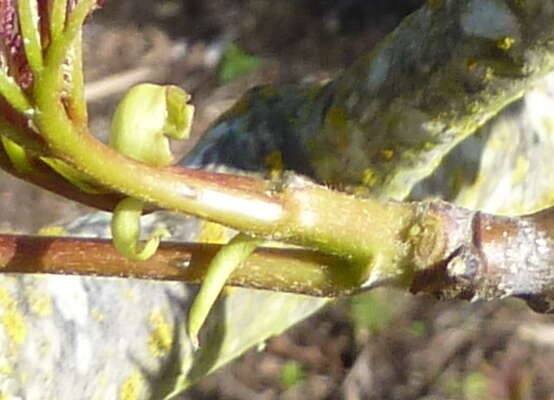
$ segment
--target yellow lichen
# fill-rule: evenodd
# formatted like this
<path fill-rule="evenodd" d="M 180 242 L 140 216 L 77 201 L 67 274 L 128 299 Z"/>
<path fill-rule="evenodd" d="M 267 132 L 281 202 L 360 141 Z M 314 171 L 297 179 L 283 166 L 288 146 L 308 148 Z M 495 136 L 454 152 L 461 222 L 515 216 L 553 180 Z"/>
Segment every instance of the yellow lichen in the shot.
<path fill-rule="evenodd" d="M 259 92 L 258 92 L 262 99 L 266 99 L 267 100 L 272 98 L 278 95 L 279 91 L 272 85 L 264 85 Z"/>
<path fill-rule="evenodd" d="M 277 180 L 281 175 L 284 169 L 284 164 L 282 158 L 282 153 L 278 150 L 274 150 L 268 154 L 265 158 L 264 163 L 267 170 L 269 176 L 271 180 Z"/>
<path fill-rule="evenodd" d="M 478 112 L 482 109 L 477 101 L 470 101 L 470 102 L 466 104 L 466 110 L 468 113 L 475 114 L 480 113 Z"/>
<path fill-rule="evenodd" d="M 479 196 L 481 187 L 486 183 L 486 179 L 483 175 L 479 175 L 475 181 L 472 185 L 463 189 L 458 196 L 456 202 L 458 204 L 469 208 L 474 207 Z"/>
<path fill-rule="evenodd" d="M 163 314 L 159 311 L 153 311 L 150 315 L 149 321 L 152 332 L 148 340 L 148 346 L 152 355 L 156 357 L 162 357 L 166 355 L 171 348 L 173 340 L 172 336 L 173 326 L 167 322 Z"/>
<path fill-rule="evenodd" d="M 546 132 L 554 132 L 554 122 L 551 118 L 545 117 L 541 119 L 541 124 L 543 128 Z"/>
<path fill-rule="evenodd" d="M 438 11 L 438 10 L 442 9 L 442 8 L 444 4 L 444 0 L 427 0 L 427 2 L 426 3 L 428 8 L 434 11 Z"/>
<path fill-rule="evenodd" d="M 4 307 L 5 308 L 11 308 L 16 306 L 16 302 L 11 296 L 6 288 L 2 287 L 0 287 L 0 306 Z"/>
<path fill-rule="evenodd" d="M 504 148 L 505 144 L 503 140 L 502 139 L 495 136 L 493 136 L 489 141 L 489 142 L 488 146 L 493 150 L 501 150 Z"/>
<path fill-rule="evenodd" d="M 537 210 L 538 212 L 538 209 L 543 209 L 545 208 L 554 206 L 554 190 L 548 190 L 550 191 L 545 191 L 536 202 L 535 201 Z"/>
<path fill-rule="evenodd" d="M 375 185 L 377 183 L 378 179 L 376 171 L 370 168 L 368 168 L 363 171 L 362 178 L 361 180 L 364 186 L 371 187 Z"/>
<path fill-rule="evenodd" d="M 224 113 L 223 118 L 228 119 L 246 114 L 250 110 L 251 102 L 251 98 L 248 96 L 244 96 L 235 103 L 228 111 Z"/>
<path fill-rule="evenodd" d="M 391 160 L 394 156 L 394 150 L 390 149 L 381 149 L 379 153 L 383 158 L 387 160 Z"/>
<path fill-rule="evenodd" d="M 37 234 L 41 236 L 66 236 L 67 232 L 65 231 L 64 227 L 60 226 L 47 226 L 49 227 L 40 228 L 42 229 L 38 230 Z"/>
<path fill-rule="evenodd" d="M 435 143 L 431 142 L 424 142 L 423 147 L 423 149 L 429 151 L 427 150 L 432 150 L 436 145 Z"/>
<path fill-rule="evenodd" d="M 138 371 L 134 371 L 122 384 L 120 389 L 119 400 L 135 400 L 139 399 L 139 396 L 142 390 L 143 383 L 143 379 L 141 375 Z"/>
<path fill-rule="evenodd" d="M 485 69 L 484 77 L 484 81 L 489 81 L 493 79 L 495 75 L 495 71 L 493 67 L 489 66 L 488 65 Z"/>
<path fill-rule="evenodd" d="M 13 368 L 11 365 L 7 364 L 5 365 L 0 366 L 0 374 L 4 375 L 8 375 L 12 373 L 13 372 Z"/>
<path fill-rule="evenodd" d="M 9 293 L 7 289 L 0 287 L 0 306 L 5 309 L 0 317 L 0 323 L 4 328 L 6 334 L 12 343 L 19 345 L 26 339 L 26 328 L 24 318 L 17 308 L 17 303 Z"/>
<path fill-rule="evenodd" d="M 123 289 L 122 293 L 124 297 L 132 301 L 137 301 L 138 299 L 138 297 L 135 291 L 131 288 L 127 288 Z"/>
<path fill-rule="evenodd" d="M 331 106 L 327 112 L 325 120 L 325 124 L 328 128 L 332 130 L 333 136 L 332 136 L 335 140 L 336 145 L 341 149 L 345 148 L 349 145 L 350 141 L 348 126 L 348 122 L 345 109 L 341 107 L 335 106 Z"/>
<path fill-rule="evenodd" d="M 496 46 L 500 49 L 506 51 L 510 49 L 513 45 L 515 43 L 515 39 L 507 36 L 500 39 L 496 42 Z"/>
<path fill-rule="evenodd" d="M 226 228 L 219 224 L 213 222 L 205 221 L 201 221 L 199 229 L 198 241 L 204 243 L 226 243 L 227 241 Z"/>
<path fill-rule="evenodd" d="M 98 310 L 96 309 L 90 311 L 92 312 L 90 313 L 93 318 L 94 319 L 98 322 L 102 322 L 105 318 L 105 315 Z"/>
<path fill-rule="evenodd" d="M 420 235 L 421 231 L 421 229 L 420 225 L 416 224 L 415 224 L 411 226 L 408 232 L 408 235 L 411 236 L 415 236 Z"/>
<path fill-rule="evenodd" d="M 471 58 L 466 60 L 466 66 L 468 70 L 472 71 L 476 69 L 478 65 L 477 61 L 474 59 Z"/>
<path fill-rule="evenodd" d="M 12 342 L 19 345 L 25 340 L 26 336 L 26 328 L 24 319 L 22 315 L 19 311 L 15 309 L 6 309 L 0 318 L 0 322 L 4 327 L 6 333 Z"/>
<path fill-rule="evenodd" d="M 51 315 L 52 310 L 51 299 L 49 295 L 45 293 L 40 293 L 32 292 L 27 295 L 31 311 L 38 316 L 44 317 Z"/>
<path fill-rule="evenodd" d="M 529 160 L 522 156 L 519 156 L 516 161 L 516 164 L 514 170 L 512 174 L 512 182 L 515 186 L 516 185 L 522 182 L 525 178 L 529 169 Z"/>

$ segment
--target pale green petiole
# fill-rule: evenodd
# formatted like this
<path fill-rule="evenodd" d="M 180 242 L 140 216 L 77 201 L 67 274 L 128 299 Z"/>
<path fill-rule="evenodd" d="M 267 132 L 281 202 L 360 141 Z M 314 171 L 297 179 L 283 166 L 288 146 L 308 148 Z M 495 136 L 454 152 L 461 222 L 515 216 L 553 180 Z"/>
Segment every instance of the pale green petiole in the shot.
<path fill-rule="evenodd" d="M 50 20 L 49 18 L 50 26 L 50 34 L 53 39 L 57 40 L 62 33 L 65 26 L 66 15 L 67 7 L 66 1 L 53 0 L 50 5 Z"/>
<path fill-rule="evenodd" d="M 96 6 L 97 0 L 81 0 L 67 17 L 66 24 L 62 41 L 61 46 L 66 49 L 68 49 L 71 43 L 82 29 L 82 26 L 85 19 L 91 12 Z"/>
<path fill-rule="evenodd" d="M 30 102 L 21 88 L 17 83 L 12 77 L 7 75 L 5 69 L 0 69 L 0 95 L 5 98 L 8 103 L 17 110 L 25 114 L 31 114 L 33 111 L 33 107 Z"/>
<path fill-rule="evenodd" d="M 43 68 L 43 59 L 40 32 L 39 31 L 39 26 L 38 5 L 36 0 L 20 0 L 16 3 L 17 5 L 20 25 L 26 57 L 33 73 L 39 73 Z"/>
<path fill-rule="evenodd" d="M 198 348 L 198 335 L 212 307 L 232 272 L 252 253 L 261 242 L 262 240 L 240 233 L 233 238 L 223 247 L 219 251 L 210 263 L 199 291 L 190 309 L 187 325 L 187 332 L 194 348 Z"/>

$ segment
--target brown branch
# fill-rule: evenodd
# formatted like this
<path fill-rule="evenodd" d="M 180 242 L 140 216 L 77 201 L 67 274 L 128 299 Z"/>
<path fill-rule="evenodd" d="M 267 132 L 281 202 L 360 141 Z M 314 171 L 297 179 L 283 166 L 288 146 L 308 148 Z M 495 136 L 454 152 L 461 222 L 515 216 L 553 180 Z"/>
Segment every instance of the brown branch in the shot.
<path fill-rule="evenodd" d="M 554 311 L 554 207 L 529 215 L 517 217 L 505 217 L 462 209 L 443 202 L 434 202 L 428 204 L 422 212 L 422 220 L 436 220 L 435 226 L 439 227 L 432 237 L 423 239 L 429 243 L 425 246 L 419 246 L 420 267 L 416 273 L 411 285 L 411 292 L 428 292 L 440 298 L 461 298 L 471 300 L 490 300 L 508 297 L 517 297 L 526 300 L 529 306 L 536 311 L 545 313 Z"/>
<path fill-rule="evenodd" d="M 149 261 L 130 261 L 119 254 L 113 246 L 111 240 L 103 239 L 64 238 L 35 236 L 0 235 L 0 271 L 6 273 L 74 274 L 78 275 L 199 282 L 220 245 L 164 242 Z M 230 285 L 306 294 L 314 296 L 334 296 L 351 294 L 359 289 L 359 283 L 349 271 L 348 265 L 343 260 L 309 250 L 274 248 L 260 248 L 245 261 L 228 280 Z"/>
<path fill-rule="evenodd" d="M 349 295 L 381 285 L 393 285 L 409 288 L 412 293 L 425 292 L 440 298 L 459 298 L 469 300 L 493 300 L 511 296 L 524 299 L 535 311 L 552 313 L 554 301 L 554 207 L 531 215 L 516 217 L 498 216 L 465 209 L 440 201 L 411 203 L 416 215 L 412 225 L 402 234 L 405 248 L 410 249 L 403 262 L 398 264 L 399 269 L 379 265 L 379 257 L 371 262 L 374 268 L 368 277 L 366 268 L 355 262 L 309 250 L 286 248 L 260 248 L 234 273 L 229 281 L 230 285 L 306 294 L 314 296 L 336 296 Z M 6 273 L 31 273 L 72 274 L 199 282 L 220 245 L 180 243 L 164 243 L 152 259 L 140 262 L 129 261 L 118 254 L 109 240 L 0 235 L 0 270 Z"/>

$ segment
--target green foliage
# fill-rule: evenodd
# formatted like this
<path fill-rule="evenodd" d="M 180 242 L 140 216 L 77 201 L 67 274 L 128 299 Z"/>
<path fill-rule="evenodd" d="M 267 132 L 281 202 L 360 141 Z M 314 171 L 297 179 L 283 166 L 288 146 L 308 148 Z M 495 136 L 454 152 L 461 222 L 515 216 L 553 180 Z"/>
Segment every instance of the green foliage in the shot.
<path fill-rule="evenodd" d="M 414 320 L 416 321 L 413 321 L 409 328 L 409 331 L 411 335 L 417 338 L 423 338 L 427 332 L 427 329 L 424 321 L 418 320 Z"/>
<path fill-rule="evenodd" d="M 305 368 L 302 364 L 298 362 L 293 360 L 289 360 L 283 365 L 280 376 L 280 381 L 282 386 L 288 389 L 302 383 L 306 376 L 307 372 Z"/>
<path fill-rule="evenodd" d="M 446 383 L 444 388 L 447 395 L 450 396 L 472 400 L 486 399 L 490 398 L 488 391 L 488 380 L 485 374 L 479 370 L 475 370 L 457 379 L 448 380 Z"/>
<path fill-rule="evenodd" d="M 358 295 L 352 298 L 350 308 L 350 314 L 354 327 L 355 331 L 364 336 L 378 333 L 382 330 L 392 321 L 394 314 L 394 306 L 389 300 L 383 296 L 383 292 L 377 290 Z"/>
<path fill-rule="evenodd" d="M 228 83 L 234 80 L 255 71 L 259 67 L 261 60 L 259 57 L 249 55 L 242 50 L 237 44 L 230 44 L 225 50 L 219 69 L 219 78 L 222 83 Z"/>
<path fill-rule="evenodd" d="M 478 371 L 474 371 L 465 377 L 463 381 L 463 391 L 466 399 L 483 399 L 487 398 L 487 378 L 482 372 Z"/>

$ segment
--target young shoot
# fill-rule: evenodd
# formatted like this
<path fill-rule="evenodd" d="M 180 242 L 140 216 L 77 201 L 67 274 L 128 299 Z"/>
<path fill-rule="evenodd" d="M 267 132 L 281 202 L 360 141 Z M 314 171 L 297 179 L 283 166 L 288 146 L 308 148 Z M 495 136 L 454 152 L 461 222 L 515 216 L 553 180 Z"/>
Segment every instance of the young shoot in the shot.
<path fill-rule="evenodd" d="M 189 136 L 194 109 L 192 105 L 186 104 L 190 97 L 185 91 L 175 86 L 163 86 L 151 84 L 140 84 L 130 89 L 118 105 L 113 116 L 109 141 L 110 146 L 129 157 L 153 166 L 163 167 L 173 163 L 173 156 L 170 148 L 169 137 L 177 139 L 185 139 Z M 143 246 L 139 243 L 140 237 L 140 219 L 144 205 L 141 200 L 130 197 L 124 199 L 115 207 L 111 226 L 114 245 L 121 254 L 130 259 L 136 261 L 149 259 L 156 251 L 162 236 L 169 236 L 169 232 L 162 228 L 156 230 Z"/>

